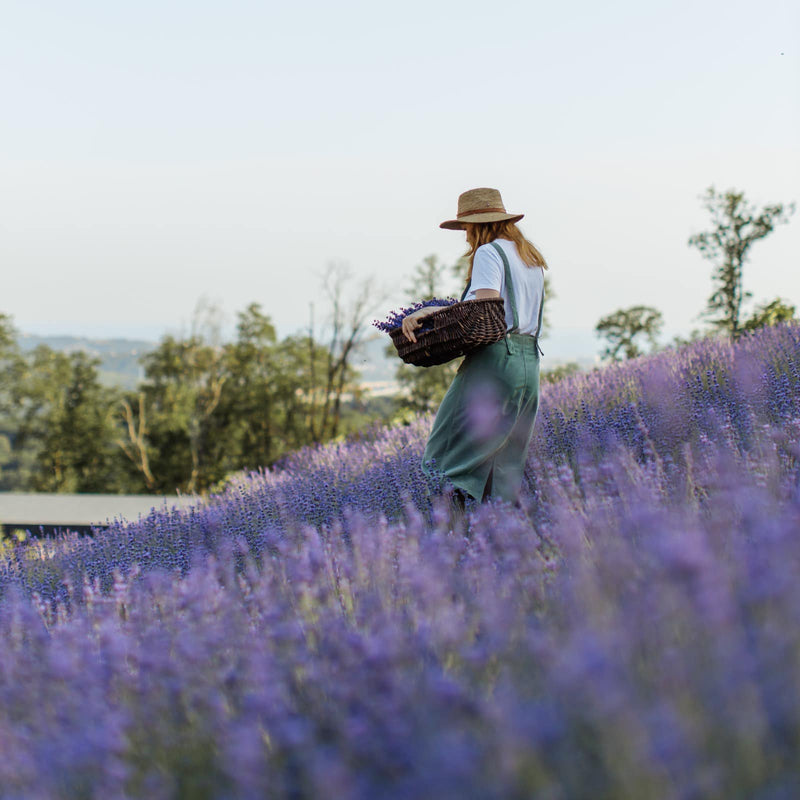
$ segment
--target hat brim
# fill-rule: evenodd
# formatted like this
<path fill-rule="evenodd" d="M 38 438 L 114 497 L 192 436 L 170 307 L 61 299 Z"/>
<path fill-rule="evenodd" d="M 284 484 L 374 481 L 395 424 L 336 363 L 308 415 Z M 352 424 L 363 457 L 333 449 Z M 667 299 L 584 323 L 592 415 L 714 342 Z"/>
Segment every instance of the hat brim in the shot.
<path fill-rule="evenodd" d="M 503 221 L 506 220 L 516 222 L 523 218 L 524 214 L 517 215 L 498 212 L 491 212 L 487 213 L 476 213 L 460 219 L 450 220 L 441 223 L 439 227 L 443 229 L 456 230 L 464 230 L 464 223 L 479 223 Z"/>

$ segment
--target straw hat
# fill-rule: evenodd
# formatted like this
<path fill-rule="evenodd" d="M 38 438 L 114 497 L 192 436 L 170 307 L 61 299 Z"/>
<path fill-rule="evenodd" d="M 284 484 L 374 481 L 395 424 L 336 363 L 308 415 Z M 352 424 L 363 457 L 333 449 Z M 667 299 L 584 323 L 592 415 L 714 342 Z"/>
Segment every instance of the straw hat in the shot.
<path fill-rule="evenodd" d="M 515 222 L 523 218 L 524 214 L 510 214 L 506 212 L 499 190 L 488 188 L 477 188 L 462 193 L 458 199 L 458 210 L 456 219 L 442 222 L 439 227 L 444 229 L 459 230 L 464 228 L 464 223 L 476 223 L 509 220 Z"/>

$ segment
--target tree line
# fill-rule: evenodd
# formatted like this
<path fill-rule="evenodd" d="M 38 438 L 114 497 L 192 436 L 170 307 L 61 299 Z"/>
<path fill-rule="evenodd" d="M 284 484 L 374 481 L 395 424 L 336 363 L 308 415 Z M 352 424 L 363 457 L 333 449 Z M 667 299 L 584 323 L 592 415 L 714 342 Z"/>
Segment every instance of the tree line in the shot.
<path fill-rule="evenodd" d="M 368 314 L 383 300 L 370 279 L 359 284 L 353 294 L 346 267 L 332 264 L 322 278 L 329 311 L 325 338 L 314 330 L 313 314 L 307 331 L 280 339 L 269 317 L 257 302 L 238 313 L 235 340 L 222 343 L 215 308 L 199 307 L 188 335 L 163 337 L 156 348 L 141 358 L 145 377 L 133 392 L 105 386 L 99 381 L 99 361 L 82 352 L 62 353 L 42 344 L 27 355 L 20 350 L 11 318 L 0 312 L 0 491 L 148 493 L 200 492 L 220 487 L 232 473 L 275 465 L 288 452 L 355 433 L 377 422 L 400 421 L 437 408 L 461 360 L 421 370 L 398 361 L 396 375 L 399 391 L 394 398 L 368 398 L 359 382 L 352 358 L 366 335 Z M 743 289 L 743 270 L 753 244 L 787 221 L 795 206 L 771 205 L 758 211 L 733 189 L 718 195 L 712 186 L 703 198 L 712 219 L 711 229 L 691 237 L 687 243 L 713 262 L 712 291 L 703 314 L 710 327 L 692 333 L 693 338 L 721 333 L 736 338 L 746 331 L 795 317 L 795 308 L 779 298 L 757 307 L 749 317 L 742 312 L 750 294 Z M 655 348 L 664 321 L 660 312 L 649 305 L 620 309 L 598 321 L 594 330 L 605 342 L 604 356 L 608 361 L 634 357 Z M 415 270 L 406 291 L 409 302 L 459 294 L 468 270 L 464 258 L 449 267 L 430 255 Z M 543 381 L 556 380 L 579 369 L 574 363 L 542 373 Z M 548 274 L 544 290 L 550 301 L 555 297 Z"/>
<path fill-rule="evenodd" d="M 342 267 L 332 266 L 324 276 L 330 317 L 324 342 L 312 329 L 279 340 L 272 322 L 256 302 L 238 313 L 235 340 L 222 343 L 214 308 L 199 308 L 188 335 L 163 337 L 156 348 L 142 357 L 144 378 L 133 392 L 100 384 L 98 360 L 82 352 L 62 353 L 42 344 L 27 355 L 20 350 L 11 317 L 0 313 L 0 491 L 147 493 L 201 492 L 219 485 L 230 473 L 272 465 L 288 452 L 353 433 L 386 414 L 386 400 L 365 398 L 352 358 L 366 331 L 365 321 L 375 289 L 369 280 L 345 298 L 348 276 Z"/>

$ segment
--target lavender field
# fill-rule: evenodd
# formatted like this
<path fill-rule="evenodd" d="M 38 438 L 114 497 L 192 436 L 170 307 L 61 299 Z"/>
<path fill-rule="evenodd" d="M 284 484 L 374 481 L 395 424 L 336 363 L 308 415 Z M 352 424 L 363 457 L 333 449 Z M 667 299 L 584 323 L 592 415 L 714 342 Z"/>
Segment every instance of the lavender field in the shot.
<path fill-rule="evenodd" d="M 0 562 L 0 797 L 33 800 L 57 798 L 274 798 L 632 800 L 731 798 L 778 800 L 800 797 L 800 325 L 764 329 L 736 344 L 712 339 L 545 385 L 520 509 L 492 502 L 453 518 L 447 498 L 426 484 L 419 463 L 431 418 L 291 456 L 273 471 L 248 476 L 192 512 L 157 511 L 135 525 L 118 524 L 88 540 L 70 536 L 3 549 Z"/>

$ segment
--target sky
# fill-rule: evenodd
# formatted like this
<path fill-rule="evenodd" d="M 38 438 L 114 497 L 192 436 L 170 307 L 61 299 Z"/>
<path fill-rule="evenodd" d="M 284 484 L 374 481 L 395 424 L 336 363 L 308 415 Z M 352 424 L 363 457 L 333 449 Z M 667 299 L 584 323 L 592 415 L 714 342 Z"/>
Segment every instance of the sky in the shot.
<path fill-rule="evenodd" d="M 508 211 L 526 214 L 519 226 L 547 257 L 554 295 L 548 302 L 550 352 L 554 361 L 600 350 L 592 329 L 600 317 L 629 305 L 653 305 L 664 315 L 665 336 L 690 333 L 711 291 L 711 266 L 686 240 L 710 225 L 700 198 L 707 187 L 742 190 L 756 206 L 800 200 L 800 3 L 725 1 L 504 2 L 409 0 L 401 4 L 310 0 L 282 4 L 238 0 L 117 3 L 0 0 L 0 307 L 22 332 L 155 339 L 187 330 L 198 301 L 218 305 L 230 330 L 237 312 L 258 301 L 283 336 L 308 327 L 311 303 L 320 322 L 327 309 L 320 276 L 332 261 L 349 266 L 352 292 L 370 275 L 381 289 L 372 316 L 381 317 L 405 301 L 414 267 L 431 253 L 452 264 L 465 250 L 464 234 L 437 227 L 456 213 L 457 196 L 467 188 L 499 188 Z M 800 209 L 789 222 L 755 245 L 743 281 L 758 303 L 780 296 L 800 306 Z"/>

